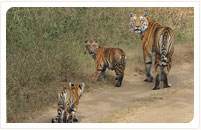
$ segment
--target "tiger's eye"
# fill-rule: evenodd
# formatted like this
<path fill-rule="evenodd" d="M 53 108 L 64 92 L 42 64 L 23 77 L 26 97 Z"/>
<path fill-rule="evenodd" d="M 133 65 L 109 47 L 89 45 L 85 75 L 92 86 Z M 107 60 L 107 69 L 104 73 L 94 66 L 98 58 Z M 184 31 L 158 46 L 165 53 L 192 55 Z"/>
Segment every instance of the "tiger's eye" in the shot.
<path fill-rule="evenodd" d="M 135 23 L 136 21 L 136 15 L 133 20 Z"/>
<path fill-rule="evenodd" d="M 140 21 L 144 21 L 144 19 L 141 15 L 140 20 Z"/>

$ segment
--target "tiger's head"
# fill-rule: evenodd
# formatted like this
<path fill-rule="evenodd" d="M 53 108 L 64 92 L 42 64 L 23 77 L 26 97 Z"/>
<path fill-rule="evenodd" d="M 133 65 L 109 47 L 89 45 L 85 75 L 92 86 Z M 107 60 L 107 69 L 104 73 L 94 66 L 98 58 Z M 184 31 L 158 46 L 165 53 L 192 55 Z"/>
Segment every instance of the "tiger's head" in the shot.
<path fill-rule="evenodd" d="M 93 55 L 96 54 L 97 51 L 99 46 L 97 42 L 99 41 L 96 39 L 94 40 L 85 40 L 85 44 L 86 50 L 87 50 L 89 54 Z"/>
<path fill-rule="evenodd" d="M 85 84 L 83 82 L 79 84 L 75 84 L 71 82 L 69 82 L 69 88 L 75 92 L 77 92 L 79 98 L 80 97 L 81 97 L 84 90 Z M 66 94 L 69 94 L 64 91 L 61 91 L 63 92 L 58 93 L 58 105 L 63 105 L 64 108 L 65 106 L 65 105 L 68 101 L 68 96 L 70 96 Z M 63 88 L 64 90 L 68 88 Z"/>
<path fill-rule="evenodd" d="M 137 33 L 143 33 L 148 27 L 149 22 L 148 21 L 147 14 L 147 10 L 146 12 L 145 10 L 143 15 L 137 14 L 133 14 L 132 12 L 128 13 L 130 14 L 130 25 L 133 30 Z"/>
<path fill-rule="evenodd" d="M 79 84 L 75 84 L 71 82 L 69 82 L 69 87 L 72 89 L 76 90 L 79 97 L 81 97 L 83 93 L 85 85 L 83 82 Z"/>

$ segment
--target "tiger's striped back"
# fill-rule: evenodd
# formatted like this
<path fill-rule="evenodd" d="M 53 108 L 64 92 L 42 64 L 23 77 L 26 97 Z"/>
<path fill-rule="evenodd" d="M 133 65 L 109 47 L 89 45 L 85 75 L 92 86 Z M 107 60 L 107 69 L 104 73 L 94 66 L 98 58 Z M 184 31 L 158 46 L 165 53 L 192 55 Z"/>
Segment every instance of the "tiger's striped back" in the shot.
<path fill-rule="evenodd" d="M 126 58 L 125 52 L 121 49 L 119 48 L 104 48 L 104 55 L 103 55 L 106 67 L 109 69 L 115 70 L 114 69 L 115 64 L 117 64 L 122 68 L 118 68 L 121 69 L 118 71 L 123 71 L 125 70 Z"/>
<path fill-rule="evenodd" d="M 102 46 L 97 43 L 97 40 L 87 40 L 86 39 L 85 44 L 86 49 L 91 56 L 92 54 L 92 56 L 96 63 L 96 70 L 92 79 L 93 80 L 100 80 L 101 77 L 106 77 L 105 74 L 106 69 L 114 70 L 117 76 L 115 79 L 116 81 L 115 85 L 116 87 L 120 87 L 121 86 L 124 75 L 125 68 L 126 64 L 126 55 L 124 51 L 122 49 L 118 48 L 106 48 Z"/>

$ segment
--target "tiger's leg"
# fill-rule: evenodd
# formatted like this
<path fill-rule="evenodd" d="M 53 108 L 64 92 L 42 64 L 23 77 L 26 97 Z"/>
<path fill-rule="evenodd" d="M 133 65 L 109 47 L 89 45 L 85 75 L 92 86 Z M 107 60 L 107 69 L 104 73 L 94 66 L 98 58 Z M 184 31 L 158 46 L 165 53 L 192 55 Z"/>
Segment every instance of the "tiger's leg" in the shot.
<path fill-rule="evenodd" d="M 77 116 L 75 115 L 73 119 L 73 122 L 78 122 L 79 120 Z"/>
<path fill-rule="evenodd" d="M 66 117 L 65 115 L 66 119 L 66 123 L 73 123 L 73 110 L 68 110 L 68 112 L 66 112 Z"/>
<path fill-rule="evenodd" d="M 118 74 L 116 78 L 115 79 L 116 81 L 115 86 L 117 87 L 121 87 L 122 82 L 123 78 L 123 74 Z"/>
<path fill-rule="evenodd" d="M 104 63 L 100 63 L 96 65 L 96 72 L 95 70 L 94 75 L 92 79 L 92 80 L 96 81 L 99 77 L 99 76 L 104 69 L 103 65 L 104 67 Z"/>
<path fill-rule="evenodd" d="M 115 72 L 117 76 L 115 80 L 116 80 L 115 86 L 118 87 L 120 87 L 121 86 L 124 75 L 124 69 L 119 65 L 115 65 L 114 68 Z"/>
<path fill-rule="evenodd" d="M 167 72 L 164 70 L 163 69 L 162 73 L 163 87 L 165 88 L 169 87 L 168 84 Z M 165 68 L 164 67 L 164 69 L 165 69 Z"/>
<path fill-rule="evenodd" d="M 144 55 L 144 59 L 146 71 L 146 79 L 144 81 L 148 82 L 152 82 L 153 80 L 152 67 L 152 56 L 153 54 L 151 50 L 147 55 L 145 53 Z"/>
<path fill-rule="evenodd" d="M 97 70 L 94 72 L 94 75 L 92 79 L 92 80 L 96 81 L 98 78 L 98 76 L 100 72 Z"/>
<path fill-rule="evenodd" d="M 106 67 L 103 71 L 102 69 L 102 75 L 105 80 L 106 76 Z"/>
<path fill-rule="evenodd" d="M 118 87 L 120 87 L 122 85 L 122 81 L 124 77 L 124 73 L 126 65 L 126 58 L 125 53 L 121 51 L 122 53 L 120 57 L 121 57 L 120 61 L 116 64 L 114 65 L 114 69 L 117 76 L 115 80 L 116 80 L 115 86 Z"/>
<path fill-rule="evenodd" d="M 160 89 L 160 85 L 161 77 L 160 71 L 160 67 L 157 67 L 157 71 L 158 69 L 156 76 L 155 82 L 155 86 L 154 86 L 153 90 L 157 90 Z"/>
<path fill-rule="evenodd" d="M 160 89 L 161 73 L 160 60 L 160 56 L 156 54 L 155 59 L 155 68 L 156 74 L 155 85 L 153 89 L 153 90 L 157 90 Z"/>
<path fill-rule="evenodd" d="M 63 122 L 66 123 L 70 122 L 69 121 L 70 116 L 68 112 L 64 112 Z"/>
<path fill-rule="evenodd" d="M 78 103 L 75 103 L 74 109 L 73 107 L 71 111 L 71 115 L 72 119 L 71 117 L 72 121 L 71 119 L 72 123 L 74 122 L 78 122 L 78 119 L 76 115 L 77 110 L 78 106 Z"/>
<path fill-rule="evenodd" d="M 78 108 L 78 104 L 77 102 L 73 110 L 73 111 L 72 115 L 73 113 L 73 119 L 72 117 L 73 121 L 74 122 L 78 122 L 79 120 L 76 114 Z"/>
<path fill-rule="evenodd" d="M 167 58 L 167 65 L 164 69 L 163 80 L 163 86 L 164 88 L 171 87 L 170 83 L 169 85 L 168 82 L 168 76 L 169 72 L 171 69 L 171 62 L 172 64 L 171 56 Z"/>
<path fill-rule="evenodd" d="M 102 78 L 106 78 L 105 70 L 106 72 L 106 67 L 103 67 L 98 77 L 98 81 L 102 79 Z"/>

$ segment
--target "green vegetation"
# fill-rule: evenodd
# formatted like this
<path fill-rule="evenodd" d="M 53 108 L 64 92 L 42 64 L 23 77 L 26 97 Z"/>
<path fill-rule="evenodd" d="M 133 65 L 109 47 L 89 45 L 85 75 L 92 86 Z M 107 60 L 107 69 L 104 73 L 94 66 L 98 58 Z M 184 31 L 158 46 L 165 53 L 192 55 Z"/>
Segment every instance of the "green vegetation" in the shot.
<path fill-rule="evenodd" d="M 84 40 L 98 38 L 100 44 L 109 47 L 117 47 L 122 48 L 126 51 L 128 59 L 127 68 L 131 66 L 134 71 L 143 68 L 142 51 L 139 36 L 130 29 L 129 22 L 129 10 L 141 14 L 145 9 L 149 12 L 149 16 L 163 25 L 172 27 L 175 31 L 175 38 L 176 44 L 186 41 L 192 42 L 194 29 L 193 18 L 193 8 L 10 8 L 7 13 L 6 38 L 7 42 L 6 49 L 7 71 L 6 79 L 7 87 L 7 122 L 19 122 L 28 118 L 35 111 L 42 109 L 55 103 L 57 99 L 57 91 L 61 89 L 61 86 L 70 81 L 77 82 L 85 81 L 87 91 L 101 87 L 101 84 L 112 82 L 113 77 L 107 78 L 107 81 L 103 81 L 98 83 L 94 83 L 90 80 L 95 69 L 95 64 L 90 55 L 84 53 L 85 49 L 84 44 Z"/>

